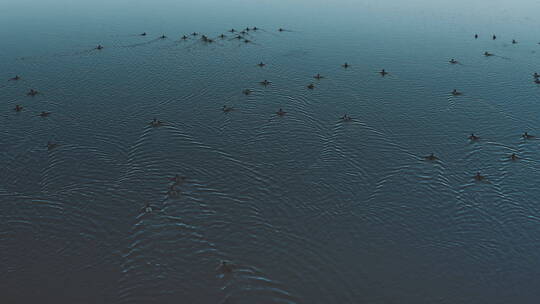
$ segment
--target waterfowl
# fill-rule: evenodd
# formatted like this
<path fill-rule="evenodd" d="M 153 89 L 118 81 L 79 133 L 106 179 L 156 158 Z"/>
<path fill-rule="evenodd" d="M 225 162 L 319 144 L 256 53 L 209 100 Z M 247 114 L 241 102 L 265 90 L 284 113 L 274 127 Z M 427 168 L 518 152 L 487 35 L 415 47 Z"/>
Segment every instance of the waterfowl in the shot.
<path fill-rule="evenodd" d="M 540 79 L 538 78 L 537 77 L 534 81 L 536 84 L 540 84 Z"/>
<path fill-rule="evenodd" d="M 224 38 L 225 38 L 227 37 L 223 34 L 222 33 L 219 37 L 223 39 Z"/>
<path fill-rule="evenodd" d="M 166 39 L 167 37 L 167 36 L 163 34 L 163 35 L 158 38 L 162 39 Z"/>
<path fill-rule="evenodd" d="M 454 96 L 458 96 L 463 94 L 455 89 L 450 93 Z"/>
<path fill-rule="evenodd" d="M 279 116 L 283 116 L 287 113 L 281 109 L 283 108 L 281 108 L 275 113 Z"/>
<path fill-rule="evenodd" d="M 283 32 L 285 30 L 283 28 L 279 28 L 278 30 L 279 32 Z"/>
<path fill-rule="evenodd" d="M 39 114 L 37 114 L 41 117 L 46 117 L 50 115 L 52 113 L 43 111 Z"/>
<path fill-rule="evenodd" d="M 154 209 L 159 210 L 159 208 L 153 206 L 149 203 L 146 203 L 144 207 L 139 211 L 142 213 L 149 213 L 153 212 Z"/>
<path fill-rule="evenodd" d="M 257 64 L 259 67 L 263 67 L 267 65 L 266 64 L 262 62 L 261 62 Z"/>
<path fill-rule="evenodd" d="M 341 66 L 344 68 L 348 68 L 350 65 L 346 62 Z"/>
<path fill-rule="evenodd" d="M 23 107 L 19 105 L 16 105 L 14 109 L 17 113 L 18 112 L 22 111 Z"/>
<path fill-rule="evenodd" d="M 512 44 L 517 44 L 517 42 L 514 38 L 512 41 Z"/>
<path fill-rule="evenodd" d="M 238 35 L 233 38 L 235 39 L 239 39 L 237 40 L 244 39 L 244 37 L 240 35 Z"/>
<path fill-rule="evenodd" d="M 438 158 L 433 154 L 435 153 L 431 153 L 430 155 L 423 157 L 427 160 L 434 161 L 434 160 L 438 160 Z"/>
<path fill-rule="evenodd" d="M 475 34 L 474 37 L 476 39 L 478 39 L 478 34 Z"/>
<path fill-rule="evenodd" d="M 197 32 L 194 32 L 190 35 L 195 36 L 199 35 L 198 34 Z"/>
<path fill-rule="evenodd" d="M 345 121 L 348 122 L 346 121 L 350 121 L 352 120 L 352 116 L 351 118 L 348 114 L 344 114 L 341 118 L 341 120 Z"/>
<path fill-rule="evenodd" d="M 247 28 L 246 26 L 245 31 L 250 31 L 251 30 L 248 26 Z"/>
<path fill-rule="evenodd" d="M 58 147 L 58 144 L 57 143 L 49 142 L 51 141 L 47 142 L 47 149 L 49 150 L 56 149 L 54 148 Z"/>
<path fill-rule="evenodd" d="M 313 76 L 314 78 L 319 80 L 325 77 L 321 76 L 319 73 Z"/>
<path fill-rule="evenodd" d="M 252 28 L 253 31 L 257 31 L 258 29 L 256 26 Z"/>
<path fill-rule="evenodd" d="M 493 40 L 497 40 L 495 39 L 497 38 L 496 35 L 493 35 L 492 38 Z"/>
<path fill-rule="evenodd" d="M 208 37 L 206 35 L 202 35 L 201 38 L 201 40 L 206 41 L 208 40 Z"/>
<path fill-rule="evenodd" d="M 102 45 L 98 45 L 95 49 L 98 50 L 100 50 L 104 48 Z"/>
<path fill-rule="evenodd" d="M 250 43 L 251 41 L 247 39 L 246 40 L 245 38 L 244 43 Z"/>
<path fill-rule="evenodd" d="M 243 30 L 244 31 L 242 31 L 239 33 L 243 35 L 247 34 L 247 32 Z"/>
<path fill-rule="evenodd" d="M 306 86 L 308 87 L 306 88 L 310 89 L 314 89 L 314 87 L 315 87 L 313 83 L 310 84 Z"/>
<path fill-rule="evenodd" d="M 484 180 L 485 178 L 486 177 L 482 176 L 478 171 L 474 177 L 475 180 L 480 181 Z"/>
<path fill-rule="evenodd" d="M 456 64 L 459 62 L 457 61 L 453 58 L 448 62 L 452 64 Z"/>
<path fill-rule="evenodd" d="M 253 92 L 249 89 L 246 89 L 242 91 L 243 94 L 248 95 L 252 93 Z"/>
<path fill-rule="evenodd" d="M 260 82 L 261 85 L 267 86 L 271 84 L 271 82 L 265 79 L 265 80 Z"/>
<path fill-rule="evenodd" d="M 175 187 L 176 184 L 174 184 L 170 186 L 168 192 L 167 190 L 167 195 L 169 195 L 171 197 L 177 197 L 179 193 L 177 189 Z"/>
<path fill-rule="evenodd" d="M 223 109 L 222 107 L 223 112 L 227 113 L 232 111 L 235 109 L 232 107 L 228 107 L 227 105 L 223 105 Z"/>
<path fill-rule="evenodd" d="M 513 152 L 510 156 L 510 159 L 514 161 L 518 159 L 519 157 L 514 153 Z"/>
<path fill-rule="evenodd" d="M 230 28 L 229 32 L 233 33 L 237 31 L 235 29 L 231 29 Z"/>
<path fill-rule="evenodd" d="M 386 69 L 382 69 L 379 73 L 380 74 L 383 76 L 387 75 L 389 73 L 384 70 Z"/>
<path fill-rule="evenodd" d="M 175 174 L 175 176 L 167 178 L 169 179 L 167 180 L 174 182 L 176 184 L 178 184 L 182 182 L 187 178 L 183 176 L 178 175 L 180 174 Z"/>
<path fill-rule="evenodd" d="M 215 41 L 212 39 L 207 39 L 206 43 L 207 42 L 208 43 L 212 43 Z"/>
<path fill-rule="evenodd" d="M 487 57 L 489 56 L 493 56 L 494 55 L 488 52 L 486 50 L 483 55 Z"/>
<path fill-rule="evenodd" d="M 29 89 L 31 90 L 26 94 L 29 96 L 34 96 L 38 94 L 39 92 L 33 89 Z"/>
<path fill-rule="evenodd" d="M 536 136 L 530 135 L 526 132 L 523 134 L 522 133 L 522 138 L 527 139 L 531 139 L 535 137 Z"/>
<path fill-rule="evenodd" d="M 21 79 L 17 74 L 16 76 L 9 79 L 11 81 L 16 81 Z"/>
<path fill-rule="evenodd" d="M 540 73 L 539 75 L 536 71 L 533 75 L 534 78 L 540 78 Z"/>
<path fill-rule="evenodd" d="M 150 123 L 151 126 L 154 127 L 158 127 L 163 125 L 163 122 L 158 120 L 155 117 Z"/>
<path fill-rule="evenodd" d="M 232 273 L 233 269 L 233 267 L 226 262 L 224 261 L 222 261 L 220 266 L 219 267 L 220 272 L 227 274 L 228 274 Z"/>
<path fill-rule="evenodd" d="M 479 137 L 474 135 L 472 132 L 471 135 L 467 138 L 473 141 L 475 141 L 479 139 Z"/>
<path fill-rule="evenodd" d="M 180 38 L 183 40 L 187 40 L 189 38 L 185 35 L 184 35 Z"/>
<path fill-rule="evenodd" d="M 148 33 L 144 32 L 139 35 L 141 36 L 146 36 L 147 34 Z"/>

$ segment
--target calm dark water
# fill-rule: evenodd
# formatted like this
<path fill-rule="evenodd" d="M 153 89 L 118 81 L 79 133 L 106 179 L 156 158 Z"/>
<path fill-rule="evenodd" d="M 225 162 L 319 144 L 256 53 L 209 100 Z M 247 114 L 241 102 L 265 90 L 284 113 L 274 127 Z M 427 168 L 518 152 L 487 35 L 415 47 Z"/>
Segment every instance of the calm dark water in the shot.
<path fill-rule="evenodd" d="M 523 132 L 539 135 L 540 86 L 533 82 L 532 72 L 540 72 L 540 33 L 537 16 L 540 6 L 537 1 L 340 1 L 122 1 L 23 1 L 0 2 L 0 93 L 0 293 L 4 303 L 372 303 L 537 303 L 540 293 L 540 234 L 539 177 L 540 140 L 520 138 Z M 239 43 L 227 29 L 259 26 L 260 30 L 246 35 L 253 43 Z M 181 42 L 180 36 L 197 31 L 217 40 L 209 45 L 192 36 Z M 223 259 L 233 265 L 231 274 L 217 269 Z M 187 178 L 170 191 L 175 173 Z M 154 117 L 166 123 L 155 129 L 148 124 Z M 480 171 L 487 179 L 478 183 L 472 176 Z M 476 143 L 466 139 L 472 131 L 481 138 Z M 31 87 L 41 92 L 33 98 L 25 95 Z M 423 160 L 431 152 L 438 156 L 437 162 Z M 349 122 L 339 121 L 344 112 L 354 119 Z M 377 73 L 382 67 L 391 73 L 384 78 Z M 258 83 L 266 78 L 273 83 L 266 88 Z M 233 106 L 235 110 L 224 114 L 222 105 Z M 281 118 L 274 113 L 280 108 L 288 113 Z M 451 96 L 453 88 L 463 92 L 463 96 Z M 53 113 L 48 117 L 38 117 L 41 110 Z M 513 152 L 520 156 L 516 162 L 508 158 Z M 17 103 L 25 108 L 20 112 L 13 111 Z M 59 144 L 48 151 L 47 141 Z M 17 74 L 22 80 L 6 81 Z M 485 50 L 496 56 L 482 57 Z M 154 208 L 145 213 L 147 202 Z M 326 78 L 313 79 L 318 72 Z M 447 63 L 453 57 L 461 63 Z"/>

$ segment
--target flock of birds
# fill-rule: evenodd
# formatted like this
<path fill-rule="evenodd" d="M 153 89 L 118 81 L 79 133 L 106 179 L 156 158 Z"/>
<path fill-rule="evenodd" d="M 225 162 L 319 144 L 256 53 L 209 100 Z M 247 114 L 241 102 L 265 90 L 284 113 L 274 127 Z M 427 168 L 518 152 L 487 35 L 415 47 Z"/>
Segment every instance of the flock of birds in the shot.
<path fill-rule="evenodd" d="M 256 32 L 262 29 L 255 27 L 250 28 L 248 27 L 240 31 L 231 28 L 228 32 L 236 35 L 230 39 L 235 39 L 247 43 L 253 43 L 247 36 L 250 31 Z M 167 179 L 172 182 L 167 193 L 172 196 L 178 195 L 178 191 L 177 187 L 181 185 L 185 182 L 186 178 L 177 174 L 173 177 Z M 179 38 L 182 40 L 189 40 L 189 36 L 196 37 L 200 36 L 200 40 L 206 43 L 214 43 L 216 40 L 200 33 L 194 32 L 189 35 L 184 35 Z M 234 269 L 232 265 L 223 260 L 218 268 L 224 273 L 229 273 Z M 141 209 L 141 213 L 149 213 L 155 210 L 159 210 L 159 208 L 148 203 Z M 155 118 L 148 124 L 152 127 L 160 127 L 166 123 Z M 47 141 L 47 149 L 52 150 L 58 147 L 58 143 Z M 235 110 L 232 106 L 223 105 L 222 110 L 225 114 Z M 478 181 L 482 181 L 487 178 L 478 172 L 472 177 Z M 41 93 L 34 89 L 30 89 L 27 93 L 27 96 L 33 97 Z M 432 153 L 423 159 L 431 161 L 437 161 L 439 158 Z M 347 114 L 345 114 L 339 118 L 344 122 L 348 122 L 354 119 Z M 480 141 L 480 137 L 472 133 L 468 138 L 472 142 Z M 533 75 L 534 82 L 540 85 L 540 74 L 535 72 Z M 535 138 L 536 137 L 525 132 L 520 136 L 526 140 Z M 285 116 L 287 113 L 281 108 L 274 113 L 281 117 Z M 51 112 L 43 111 L 37 115 L 44 118 L 51 115 Z M 14 111 L 19 112 L 23 111 L 24 107 L 18 104 L 14 107 Z M 266 87 L 273 83 L 265 79 L 259 83 Z M 513 161 L 520 159 L 514 152 L 508 157 Z M 18 74 L 8 80 L 10 81 L 18 81 L 22 79 Z M 463 93 L 455 89 L 450 93 L 454 96 L 459 96 Z M 388 71 L 384 69 L 378 72 L 383 77 L 389 75 Z M 317 80 L 321 80 L 325 77 L 318 73 L 312 77 Z M 305 87 L 311 90 L 315 89 L 315 83 L 310 83 Z M 346 62 L 340 66 L 346 70 L 352 66 Z M 460 62 L 453 58 L 449 60 L 449 64 L 457 64 Z M 245 95 L 250 95 L 252 90 L 246 89 L 241 92 Z M 487 57 L 494 56 L 494 54 L 486 51 L 482 54 Z M 106 47 L 100 44 L 94 50 L 101 50 Z M 262 61 L 256 65 L 262 68 L 266 66 Z M 228 38 L 224 33 L 218 36 L 221 39 Z M 161 35 L 158 39 L 166 39 L 167 35 Z M 281 28 L 276 31 L 281 32 L 289 31 Z M 147 36 L 146 32 L 139 34 L 139 36 Z M 513 39 L 511 44 L 517 44 L 517 40 Z M 478 39 L 478 34 L 475 34 L 473 38 Z M 496 40 L 496 35 L 493 35 L 491 39 Z"/>

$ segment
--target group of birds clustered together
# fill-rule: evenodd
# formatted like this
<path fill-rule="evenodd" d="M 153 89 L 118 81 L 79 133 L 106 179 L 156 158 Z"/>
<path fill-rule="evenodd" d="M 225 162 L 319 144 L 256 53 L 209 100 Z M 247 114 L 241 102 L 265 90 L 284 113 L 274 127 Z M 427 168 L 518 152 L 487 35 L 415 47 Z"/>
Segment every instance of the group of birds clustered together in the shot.
<path fill-rule="evenodd" d="M 236 36 L 229 39 L 235 39 L 247 43 L 253 43 L 247 37 L 250 31 L 256 32 L 262 29 L 255 27 L 250 28 L 248 27 L 240 31 L 233 29 L 228 31 Z M 172 182 L 169 188 L 168 194 L 173 196 L 178 194 L 176 187 L 182 184 L 186 178 L 177 174 L 173 177 L 167 179 Z M 205 43 L 214 43 L 216 40 L 205 35 L 195 32 L 188 35 L 184 35 L 179 39 L 184 40 L 192 39 L 188 36 L 195 37 Z M 223 260 L 220 266 L 221 270 L 226 273 L 231 272 L 232 266 Z M 166 123 L 155 118 L 148 124 L 152 127 L 160 127 Z M 140 212 L 149 213 L 158 208 L 147 203 Z M 54 149 L 60 145 L 50 141 L 46 143 L 48 151 Z M 36 90 L 31 88 L 26 94 L 31 97 L 41 94 Z M 432 153 L 423 158 L 430 161 L 435 161 L 439 158 Z M 234 110 L 234 108 L 223 104 L 222 112 L 228 113 Z M 345 113 L 340 119 L 344 122 L 348 122 L 354 119 Z M 540 74 L 535 72 L 533 76 L 535 84 L 540 84 Z M 477 172 L 474 176 L 475 180 L 480 181 L 485 180 L 484 176 Z M 525 132 L 521 137 L 526 140 L 535 138 L 536 137 Z M 474 134 L 472 134 L 467 138 L 472 141 L 477 141 L 481 138 Z M 288 113 L 280 108 L 275 114 L 281 117 Z M 14 109 L 17 113 L 23 111 L 23 106 L 17 104 Z M 48 117 L 52 113 L 44 111 L 38 114 L 41 117 Z M 463 94 L 455 89 L 450 93 L 455 97 Z M 508 157 L 513 161 L 518 160 L 519 157 L 514 153 Z M 317 74 L 312 77 L 318 81 L 325 77 L 320 74 Z M 9 79 L 9 81 L 17 81 L 22 79 L 18 74 L 14 77 Z M 264 80 L 259 83 L 264 86 L 271 85 L 271 81 Z M 390 74 L 384 69 L 378 72 L 383 77 Z M 311 90 L 315 89 L 315 83 L 310 83 L 305 87 Z M 241 92 L 247 96 L 253 92 L 249 89 L 246 89 Z M 453 58 L 448 62 L 451 64 L 458 64 L 458 61 Z M 487 51 L 482 54 L 487 57 L 495 55 Z M 351 65 L 347 63 L 340 65 L 347 70 Z M 262 68 L 266 66 L 262 61 L 256 65 Z M 223 39 L 228 38 L 224 33 L 217 37 Z M 99 45 L 94 50 L 101 50 L 106 47 Z M 289 31 L 279 27 L 278 32 L 282 32 Z M 158 39 L 166 39 L 168 36 L 162 35 Z M 146 32 L 139 34 L 139 36 L 147 36 Z M 497 39 L 496 35 L 492 35 L 492 40 Z M 512 44 L 517 44 L 517 40 L 512 40 Z M 475 34 L 473 38 L 478 39 L 478 34 Z"/>

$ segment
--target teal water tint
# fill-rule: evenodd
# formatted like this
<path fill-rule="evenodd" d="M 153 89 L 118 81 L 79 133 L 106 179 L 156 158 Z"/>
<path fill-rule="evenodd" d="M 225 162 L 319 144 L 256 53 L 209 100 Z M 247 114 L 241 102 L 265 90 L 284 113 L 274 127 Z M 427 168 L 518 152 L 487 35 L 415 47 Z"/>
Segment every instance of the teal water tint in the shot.
<path fill-rule="evenodd" d="M 540 34 L 536 17 L 540 4 L 534 1 L 330 1 L 151 1 L 41 1 L 25 0 L 0 3 L 0 75 L 6 80 L 0 83 L 0 277 L 2 298 L 11 303 L 415 303 L 536 303 L 540 293 L 536 287 L 540 271 L 539 140 L 520 137 L 525 132 L 539 136 L 540 85 L 534 83 L 532 74 L 540 71 Z M 250 43 L 234 40 L 229 28 L 259 27 L 245 35 Z M 216 42 L 207 44 L 191 32 L 209 35 Z M 160 127 L 149 125 L 154 117 L 165 123 Z M 176 174 L 187 178 L 176 183 L 168 179 Z M 467 138 L 472 132 L 481 138 L 474 143 Z M 486 178 L 479 182 L 472 178 L 478 171 Z M 222 260 L 229 261 L 231 268 L 218 268 Z M 41 93 L 33 97 L 25 95 L 32 88 Z M 384 77 L 377 73 L 383 68 L 391 74 Z M 37 116 L 42 111 L 52 112 L 47 118 Z M 439 160 L 424 160 L 432 152 Z M 272 83 L 266 87 L 258 83 L 266 79 Z M 48 151 L 48 141 L 59 144 Z M 509 157 L 513 152 L 520 158 L 514 162 Z M 452 97 L 453 88 L 464 94 Z M 353 120 L 341 121 L 345 113 Z M 224 113 L 224 104 L 234 109 Z M 17 74 L 21 80 L 8 81 Z M 280 108 L 288 113 L 275 115 Z"/>

